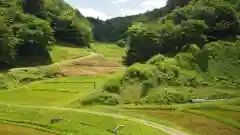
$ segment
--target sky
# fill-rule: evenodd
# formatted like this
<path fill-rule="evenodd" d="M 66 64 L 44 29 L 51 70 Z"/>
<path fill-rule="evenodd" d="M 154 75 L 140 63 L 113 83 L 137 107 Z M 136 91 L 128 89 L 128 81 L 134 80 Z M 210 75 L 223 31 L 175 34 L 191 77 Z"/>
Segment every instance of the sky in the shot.
<path fill-rule="evenodd" d="M 73 7 L 77 9 L 85 16 L 87 16 L 97 18 L 104 20 L 120 16 L 133 15 L 146 12 L 146 11 L 155 9 L 156 8 L 160 8 L 166 5 L 166 1 L 168 0 L 64 0 L 67 2 Z"/>

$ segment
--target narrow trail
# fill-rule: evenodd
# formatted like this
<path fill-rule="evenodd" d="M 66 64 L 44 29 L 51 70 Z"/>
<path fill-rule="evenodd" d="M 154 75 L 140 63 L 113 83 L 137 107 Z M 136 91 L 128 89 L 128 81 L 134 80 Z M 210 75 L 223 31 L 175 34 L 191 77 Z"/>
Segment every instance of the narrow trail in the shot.
<path fill-rule="evenodd" d="M 122 119 L 138 123 L 154 128 L 162 131 L 170 135 L 191 135 L 182 131 L 180 131 L 176 129 L 162 125 L 149 121 L 141 119 L 131 117 L 127 116 L 114 114 L 110 113 L 99 112 L 87 110 L 77 109 L 68 108 L 54 107 L 43 106 L 27 105 L 20 105 L 10 104 L 2 102 L 0 102 L 0 105 L 6 105 L 16 107 L 30 108 L 45 109 L 51 109 L 56 110 L 69 111 L 82 113 L 86 113 L 101 116 L 105 116 L 114 118 L 118 119 Z"/>
<path fill-rule="evenodd" d="M 48 66 L 53 66 L 66 65 L 70 63 L 74 63 L 73 62 L 82 60 L 93 57 L 100 55 L 101 54 L 93 53 L 95 52 L 90 52 L 90 55 L 84 56 L 79 58 L 68 60 L 66 60 L 59 62 L 54 63 Z"/>
<path fill-rule="evenodd" d="M 100 55 L 101 54 L 93 53 L 95 52 L 90 52 L 90 55 L 85 56 L 69 60 L 64 60 L 60 62 L 53 63 L 49 65 L 44 65 L 39 67 L 48 67 L 57 66 L 66 65 L 73 62 L 82 60 L 93 57 Z M 17 70 L 27 69 L 32 68 L 37 68 L 35 67 L 24 67 L 22 68 L 16 68 L 10 69 L 10 71 Z"/>

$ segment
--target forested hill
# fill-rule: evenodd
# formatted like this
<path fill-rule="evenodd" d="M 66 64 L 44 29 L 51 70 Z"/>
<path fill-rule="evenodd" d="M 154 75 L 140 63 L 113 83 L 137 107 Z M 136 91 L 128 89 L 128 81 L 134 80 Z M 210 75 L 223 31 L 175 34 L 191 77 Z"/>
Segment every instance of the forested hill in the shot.
<path fill-rule="evenodd" d="M 89 43 L 92 39 L 92 33 L 90 23 L 83 17 L 79 11 L 74 9 L 67 4 L 62 0 L 0 0 L 0 68 L 3 67 L 15 66 L 19 61 L 34 57 L 35 56 L 44 56 L 48 57 L 48 53 L 47 49 L 56 41 L 60 41 L 69 42 L 81 46 L 89 46 Z"/>
<path fill-rule="evenodd" d="M 104 21 L 97 19 L 89 17 L 88 18 L 92 25 L 94 33 L 94 38 L 99 41 L 108 42 L 116 42 L 116 41 L 126 37 L 126 32 L 128 29 L 132 24 L 132 23 L 137 21 L 140 22 L 145 22 L 154 21 L 165 15 L 170 12 L 177 7 L 181 7 L 186 5 L 192 0 L 168 0 L 167 4 L 165 7 L 146 12 L 146 13 L 135 15 L 123 17 L 118 17 Z"/>
<path fill-rule="evenodd" d="M 135 22 L 128 29 L 126 33 L 128 37 L 127 52 L 124 60 L 125 64 L 129 66 L 124 73 L 115 76 L 106 83 L 105 90 L 111 93 L 121 94 L 125 89 L 133 86 L 138 87 L 142 92 L 139 97 L 149 97 L 146 102 L 156 102 L 152 100 L 159 101 L 164 94 L 159 96 L 146 96 L 148 92 L 161 86 L 178 86 L 197 87 L 202 86 L 225 87 L 223 88 L 230 87 L 235 88 L 240 86 L 240 74 L 239 70 L 240 66 L 240 42 L 239 38 L 240 32 L 240 0 L 193 0 L 185 6 L 176 8 L 162 17 L 156 18 L 157 21 Z"/>

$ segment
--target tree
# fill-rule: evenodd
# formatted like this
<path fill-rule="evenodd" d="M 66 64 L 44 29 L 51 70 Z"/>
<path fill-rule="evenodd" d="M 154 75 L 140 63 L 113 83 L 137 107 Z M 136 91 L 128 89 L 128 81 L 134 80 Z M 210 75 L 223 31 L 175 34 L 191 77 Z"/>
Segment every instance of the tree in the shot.
<path fill-rule="evenodd" d="M 31 14 L 38 17 L 43 18 L 45 18 L 44 4 L 44 0 L 22 0 L 22 6 L 25 13 Z"/>
<path fill-rule="evenodd" d="M 239 29 L 240 23 L 237 14 L 237 13 L 234 9 L 232 5 L 228 4 L 219 4 L 221 5 L 216 5 L 215 10 L 215 26 L 213 28 L 214 33 L 215 37 L 219 38 L 230 37 L 235 37 L 238 32 L 239 32 L 240 28 Z"/>
<path fill-rule="evenodd" d="M 15 37 L 14 38 L 12 30 L 7 24 L 5 19 L 1 17 L 0 20 L 0 68 L 6 67 L 13 63 L 12 62 L 15 56 L 15 48 L 17 41 Z"/>
<path fill-rule="evenodd" d="M 47 50 L 50 45 L 52 45 L 53 40 L 54 42 L 53 35 L 53 31 L 50 25 L 47 21 L 42 20 L 30 15 L 22 14 L 20 14 L 20 16 L 21 20 L 19 21 L 23 24 L 14 24 L 13 26 L 16 31 L 15 30 L 16 34 L 17 35 L 21 42 L 18 44 L 17 49 L 17 54 L 20 56 L 33 56 L 38 55 L 43 56 L 44 54 Z"/>

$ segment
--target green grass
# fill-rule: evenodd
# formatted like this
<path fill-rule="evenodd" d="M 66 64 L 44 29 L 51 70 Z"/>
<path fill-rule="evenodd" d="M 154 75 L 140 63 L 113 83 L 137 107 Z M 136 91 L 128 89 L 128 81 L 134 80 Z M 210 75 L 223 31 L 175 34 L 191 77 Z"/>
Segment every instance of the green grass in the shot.
<path fill-rule="evenodd" d="M 25 104 L 38 105 L 42 105 L 55 106 L 62 105 L 66 104 L 71 101 L 74 100 L 74 96 L 76 99 L 77 94 L 69 93 L 54 92 L 42 91 L 34 91 L 34 89 L 23 89 L 23 88 L 19 90 L 2 92 L 0 94 L 0 102 L 5 102 L 15 104 Z"/>
<path fill-rule="evenodd" d="M 77 100 L 95 91 L 99 90 L 102 86 L 104 82 L 107 77 L 106 76 L 94 77 L 88 76 L 82 77 L 71 77 L 52 79 L 36 82 L 30 84 L 10 91 L 1 92 L 0 95 L 0 102 L 4 102 L 18 104 L 44 105 L 55 106 L 63 106 L 68 105 Z M 93 82 L 97 85 L 95 89 L 93 83 L 84 83 L 86 82 Z M 50 83 L 52 82 L 58 82 L 56 83 Z M 73 82 L 78 82 L 76 83 L 71 83 Z"/>
<path fill-rule="evenodd" d="M 153 94 L 158 92 L 161 91 L 165 90 L 169 92 L 175 92 L 179 93 L 184 96 L 185 99 L 190 99 L 203 98 L 214 99 L 218 99 L 230 97 L 233 98 L 240 97 L 240 93 L 239 89 L 223 88 L 204 87 L 199 87 L 195 88 L 191 87 L 187 87 L 179 86 L 181 87 L 167 86 L 159 86 L 161 87 L 151 89 L 149 92 L 149 93 L 153 93 Z"/>
<path fill-rule="evenodd" d="M 0 124 L 0 134 L 5 135 L 24 135 L 22 134 L 27 135 L 53 135 L 53 134 L 45 132 L 44 132 L 37 130 L 29 128 L 28 128 L 17 126 L 12 125 L 8 124 Z"/>
<path fill-rule="evenodd" d="M 143 113 L 148 116 L 152 117 L 156 119 L 159 119 L 163 120 L 170 121 L 180 126 L 193 132 L 206 135 L 223 134 L 236 135 L 240 133 L 240 131 L 232 126 L 225 123 L 223 123 L 214 119 L 209 118 L 204 116 L 186 113 L 184 112 L 178 111 L 160 110 L 162 111 L 152 110 L 139 110 L 137 111 L 133 111 L 136 113 Z"/>
<path fill-rule="evenodd" d="M 149 110 L 162 112 L 163 111 L 178 111 L 188 113 L 192 115 L 202 116 L 203 117 L 214 120 L 218 121 L 225 124 L 226 125 L 233 127 L 239 132 L 240 127 L 239 114 L 240 110 L 239 106 L 240 100 L 238 99 L 234 99 L 232 100 L 223 101 L 215 102 L 200 103 L 190 104 L 183 104 L 163 105 L 153 105 L 133 106 L 123 106 L 124 109 L 143 110 L 147 111 Z M 186 121 L 188 118 L 189 117 L 185 117 Z"/>
<path fill-rule="evenodd" d="M 11 69 L 7 72 L 0 72 L 0 89 L 4 89 L 3 90 L 15 88 L 28 83 L 45 79 L 53 77 L 55 77 L 62 76 L 58 73 L 58 69 L 56 67 L 44 66 L 45 67 L 40 67 L 22 68 Z"/>
<path fill-rule="evenodd" d="M 52 50 L 49 51 L 50 53 L 51 58 L 54 63 L 57 62 L 63 61 L 66 60 L 74 59 L 89 55 L 90 55 L 90 49 L 86 48 L 81 48 L 77 46 L 73 45 L 70 45 L 66 43 L 61 43 L 56 44 L 53 48 L 52 46 Z"/>
<path fill-rule="evenodd" d="M 221 122 L 223 122 L 227 124 L 232 126 L 233 127 L 238 128 L 236 129 L 240 129 L 240 123 L 239 121 L 224 117 L 224 116 L 217 115 L 213 113 L 208 112 L 200 110 L 184 110 L 185 112 L 201 116 L 209 117 L 209 118 L 217 120 Z M 219 110 L 216 112 L 220 111 L 222 110 Z"/>
<path fill-rule="evenodd" d="M 113 113 L 118 114 L 126 115 L 134 117 L 152 121 L 160 124 L 170 126 L 168 127 L 173 127 L 179 130 L 187 132 L 193 134 L 201 134 L 208 135 L 219 134 L 238 135 L 240 131 L 240 130 L 233 126 L 232 124 L 221 121 L 218 119 L 216 119 L 195 113 L 191 113 L 187 112 L 187 109 L 183 111 L 180 108 L 180 105 L 178 105 L 179 108 L 175 107 L 177 105 L 160 106 L 156 106 L 156 104 L 154 108 L 154 106 L 145 106 L 145 108 L 141 107 L 135 107 L 128 106 L 128 110 L 127 108 L 126 110 L 126 106 L 111 107 L 101 106 L 91 106 L 87 107 L 87 109 Z M 222 112 L 222 110 L 215 110 L 218 112 Z M 220 117 L 224 118 L 225 117 L 221 115 L 218 117 Z M 129 107 L 131 108 L 130 110 Z M 237 112 L 236 115 L 237 117 Z"/>
<path fill-rule="evenodd" d="M 122 61 L 122 57 L 125 55 L 126 51 L 126 49 L 125 48 L 121 48 L 114 44 L 99 43 L 96 43 L 92 44 L 91 48 L 97 53 L 105 55 L 103 56 L 110 59 L 110 60 L 114 60 L 120 62 Z"/>
<path fill-rule="evenodd" d="M 80 135 L 78 134 L 95 135 L 111 135 L 112 133 L 106 131 L 106 129 L 114 129 L 118 124 L 125 125 L 125 126 L 118 134 L 130 135 L 134 134 L 135 135 L 145 134 L 156 135 L 165 135 L 165 133 L 155 129 L 133 122 L 126 120 L 113 118 L 105 116 L 99 116 L 86 113 L 82 113 L 70 111 L 65 111 L 50 109 L 38 109 L 34 108 L 14 107 L 10 106 L 0 105 L 0 115 L 1 121 L 11 121 L 14 123 L 18 123 L 20 122 L 28 124 L 30 128 L 33 125 L 38 125 L 41 127 L 48 129 L 57 131 L 65 134 Z M 52 124 L 50 122 L 51 118 L 61 117 L 64 119 L 58 123 Z M 84 123 L 93 125 L 98 127 L 93 127 L 79 124 Z"/>

